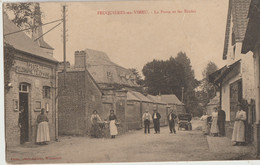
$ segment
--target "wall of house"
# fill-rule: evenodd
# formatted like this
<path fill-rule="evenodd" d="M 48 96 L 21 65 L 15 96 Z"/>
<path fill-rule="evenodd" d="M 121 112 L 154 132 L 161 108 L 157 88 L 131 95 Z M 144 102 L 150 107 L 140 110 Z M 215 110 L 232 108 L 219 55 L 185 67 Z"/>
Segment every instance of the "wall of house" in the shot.
<path fill-rule="evenodd" d="M 125 111 L 126 124 L 127 130 L 139 129 L 142 128 L 142 120 L 141 116 L 142 118 L 141 109 L 140 110 L 141 103 L 138 101 L 129 101 L 128 99 L 127 103 L 126 112 Z"/>
<path fill-rule="evenodd" d="M 103 116 L 104 112 L 105 114 L 102 104 L 102 94 L 100 90 L 99 90 L 97 86 L 94 82 L 93 80 L 87 72 L 85 72 L 85 101 L 86 105 L 85 114 L 85 121 L 87 126 L 85 127 L 89 130 L 88 131 L 87 130 L 88 134 L 91 127 L 91 121 L 90 119 L 92 114 L 94 110 L 97 110 L 99 115 Z"/>
<path fill-rule="evenodd" d="M 58 118 L 59 116 L 58 123 L 59 127 L 58 132 L 59 130 L 59 135 L 82 135 L 87 133 L 86 125 L 85 120 L 85 111 L 86 107 L 85 94 L 86 87 L 87 87 L 85 83 L 85 75 L 84 71 L 80 71 L 82 72 L 68 72 L 66 73 L 66 77 L 64 80 L 64 73 L 62 73 L 62 72 L 58 74 L 58 100 L 59 102 L 58 107 L 59 113 Z"/>
<path fill-rule="evenodd" d="M 25 83 L 29 85 L 28 102 L 28 114 L 29 142 L 35 142 L 36 140 L 37 123 L 36 122 L 37 117 L 40 113 L 40 109 L 36 109 L 36 101 L 41 102 L 41 108 L 45 108 L 46 103 L 48 103 L 48 111 L 47 115 L 49 119 L 49 123 L 50 135 L 51 140 L 55 140 L 55 129 L 56 99 L 55 101 L 56 94 L 55 90 L 56 86 L 56 64 L 52 63 L 46 62 L 35 57 L 29 57 L 25 54 L 21 54 L 17 52 L 15 55 L 15 63 L 10 72 L 10 83 L 12 84 L 12 88 L 5 92 L 5 124 L 6 138 L 6 142 L 8 146 L 12 146 L 20 144 L 20 130 L 18 126 L 19 112 L 19 87 L 20 83 Z M 50 87 L 50 98 L 45 98 L 43 95 L 43 86 L 47 86 Z"/>
<path fill-rule="evenodd" d="M 167 105 L 165 104 L 157 104 L 156 107 L 157 105 L 157 109 L 161 116 L 160 123 L 161 127 L 162 126 L 168 125 L 167 114 L 168 116 Z"/>

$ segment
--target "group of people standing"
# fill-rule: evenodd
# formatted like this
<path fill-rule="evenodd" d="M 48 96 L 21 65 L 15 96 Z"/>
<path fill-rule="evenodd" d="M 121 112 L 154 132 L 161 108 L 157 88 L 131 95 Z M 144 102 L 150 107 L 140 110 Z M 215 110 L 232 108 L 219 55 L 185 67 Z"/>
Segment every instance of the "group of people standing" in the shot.
<path fill-rule="evenodd" d="M 103 123 L 99 115 L 98 114 L 97 110 L 94 110 L 92 115 L 91 116 L 91 124 L 92 124 L 91 128 L 90 133 L 92 137 L 98 138 L 102 136 L 102 131 L 99 125 L 99 123 Z M 111 138 L 115 138 L 116 135 L 118 135 L 118 132 L 116 124 L 117 122 L 117 118 L 114 112 L 114 110 L 110 110 L 110 114 L 108 118 L 109 122 L 109 126 Z"/>
<path fill-rule="evenodd" d="M 148 109 L 147 108 L 145 112 L 142 117 L 142 118 L 144 125 L 144 133 L 147 134 L 147 133 L 150 134 L 150 125 L 151 121 L 153 121 L 155 134 L 160 134 L 160 120 L 161 116 L 159 112 L 157 111 L 156 107 L 153 107 L 153 111 L 154 111 L 152 115 L 150 114 Z M 176 133 L 175 127 L 175 123 L 176 115 L 174 114 L 172 109 L 171 108 L 169 115 L 167 116 L 169 125 L 170 133 Z"/>
<path fill-rule="evenodd" d="M 202 116 L 200 120 L 204 120 L 203 128 L 203 132 L 206 134 L 208 131 L 209 121 L 206 119 L 209 119 L 210 116 L 211 118 L 210 123 L 211 121 L 210 134 L 215 137 L 217 136 L 221 137 L 225 136 L 225 128 L 226 116 L 225 111 L 224 111 L 219 107 L 215 107 L 214 110 L 214 112 L 212 112 L 211 116 L 207 115 L 207 114 Z M 242 108 L 242 104 L 239 103 L 237 106 L 238 106 L 238 110 L 235 117 L 234 121 L 234 125 L 233 129 L 232 138 L 233 145 L 241 145 L 245 144 L 245 129 L 246 113 Z"/>

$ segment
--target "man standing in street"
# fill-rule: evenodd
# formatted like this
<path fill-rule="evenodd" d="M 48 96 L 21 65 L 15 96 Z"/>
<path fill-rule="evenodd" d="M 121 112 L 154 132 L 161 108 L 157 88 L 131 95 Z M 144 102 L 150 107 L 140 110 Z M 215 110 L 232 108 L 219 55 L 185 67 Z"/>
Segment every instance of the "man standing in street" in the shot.
<path fill-rule="evenodd" d="M 149 135 L 150 133 L 150 122 L 152 117 L 147 108 L 144 114 L 143 113 L 142 119 L 144 123 L 144 132 L 146 135 L 147 131 Z"/>
<path fill-rule="evenodd" d="M 155 105 L 153 108 L 153 110 L 154 112 L 152 116 L 153 121 L 154 125 L 155 134 L 160 133 L 160 121 L 159 121 L 161 117 L 159 113 L 158 114 L 157 109 Z"/>
<path fill-rule="evenodd" d="M 220 107 L 219 105 L 218 110 L 218 118 L 217 122 L 219 129 L 219 136 L 225 136 L 225 122 L 226 116 L 225 111 L 223 111 Z"/>
<path fill-rule="evenodd" d="M 175 132 L 173 133 L 176 134 L 175 126 L 175 122 L 176 116 L 173 112 L 173 109 L 171 109 L 169 114 L 168 116 L 168 120 L 170 132 L 171 133 Z"/>

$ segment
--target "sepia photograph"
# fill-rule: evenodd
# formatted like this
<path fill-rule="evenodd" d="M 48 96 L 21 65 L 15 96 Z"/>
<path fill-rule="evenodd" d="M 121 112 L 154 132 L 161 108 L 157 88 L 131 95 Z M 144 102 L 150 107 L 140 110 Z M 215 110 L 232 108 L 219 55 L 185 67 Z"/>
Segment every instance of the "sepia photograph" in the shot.
<path fill-rule="evenodd" d="M 2 98 L 5 160 L 7 164 L 126 163 L 168 163 L 204 161 L 210 163 L 218 161 L 260 163 L 260 33 L 260 0 L 110 0 L 96 1 L 40 1 L 21 1 L 2 1 L 2 23 L 3 73 Z"/>

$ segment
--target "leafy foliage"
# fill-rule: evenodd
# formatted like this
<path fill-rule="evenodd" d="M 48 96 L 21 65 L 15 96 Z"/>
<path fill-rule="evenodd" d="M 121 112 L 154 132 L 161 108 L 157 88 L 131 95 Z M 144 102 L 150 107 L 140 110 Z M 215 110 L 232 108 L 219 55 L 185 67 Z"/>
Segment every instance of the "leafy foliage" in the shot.
<path fill-rule="evenodd" d="M 144 84 L 144 80 L 142 78 L 142 76 L 141 76 L 136 68 L 131 68 L 128 70 L 132 71 L 132 72 L 136 77 L 136 82 L 137 84 L 142 86 Z"/>
<path fill-rule="evenodd" d="M 10 71 L 15 62 L 14 57 L 15 59 L 15 51 L 14 47 L 8 44 L 5 44 L 4 47 L 4 79 L 5 89 L 9 89 L 7 88 L 9 81 L 10 83 Z"/>
<path fill-rule="evenodd" d="M 204 69 L 202 75 L 203 73 L 203 81 L 202 79 L 199 88 L 199 89 L 196 93 L 198 94 L 196 94 L 198 98 L 200 103 L 204 106 L 206 106 L 209 101 L 215 96 L 216 92 L 219 89 L 215 85 L 209 82 L 209 75 L 214 72 L 218 70 L 218 68 L 215 63 L 214 63 L 210 61 Z"/>
<path fill-rule="evenodd" d="M 34 27 L 42 24 L 41 19 L 40 19 L 42 14 L 43 14 L 40 10 L 40 8 L 39 3 L 35 3 L 28 2 L 24 3 L 5 3 L 4 8 L 4 9 L 6 13 L 11 12 L 11 13 L 14 17 L 12 20 L 18 27 L 23 28 L 32 28 Z"/>

